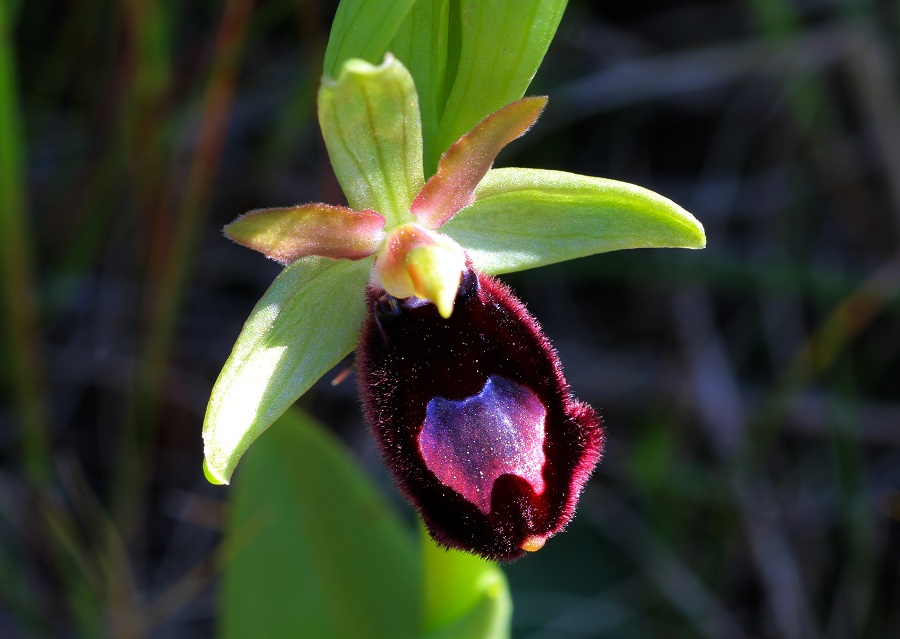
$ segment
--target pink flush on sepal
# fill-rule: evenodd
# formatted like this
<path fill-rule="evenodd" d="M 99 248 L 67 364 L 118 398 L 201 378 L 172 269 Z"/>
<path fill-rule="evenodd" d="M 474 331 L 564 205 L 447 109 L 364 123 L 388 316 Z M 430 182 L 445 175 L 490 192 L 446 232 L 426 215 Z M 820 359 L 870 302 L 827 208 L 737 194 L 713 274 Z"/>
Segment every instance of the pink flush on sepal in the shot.
<path fill-rule="evenodd" d="M 372 286 L 367 293 L 369 312 L 357 351 L 361 397 L 371 430 L 399 487 L 418 508 L 431 535 L 441 544 L 474 552 L 490 559 L 509 561 L 538 548 L 572 519 L 580 492 L 601 454 L 604 439 L 599 416 L 587 405 L 574 399 L 563 375 L 559 359 L 533 317 L 507 287 L 494 278 L 465 269 L 451 318 L 442 318 L 433 305 L 415 299 L 399 300 Z"/>
<path fill-rule="evenodd" d="M 316 203 L 290 207 L 258 209 L 248 212 L 225 227 L 224 232 L 227 237 L 240 244 L 258 251 L 285 265 L 304 257 L 313 255 L 338 259 L 360 260 L 376 252 L 384 239 L 385 220 L 379 213 L 369 210 L 357 211 L 347 207 Z"/>
<path fill-rule="evenodd" d="M 520 99 L 488 116 L 451 146 L 441 157 L 435 175 L 428 180 L 411 204 L 411 211 L 422 225 L 431 229 L 437 229 L 451 219 L 455 213 L 475 201 L 475 189 L 490 168 L 498 153 L 508 144 L 525 133 L 537 120 L 547 103 L 546 95 Z"/>

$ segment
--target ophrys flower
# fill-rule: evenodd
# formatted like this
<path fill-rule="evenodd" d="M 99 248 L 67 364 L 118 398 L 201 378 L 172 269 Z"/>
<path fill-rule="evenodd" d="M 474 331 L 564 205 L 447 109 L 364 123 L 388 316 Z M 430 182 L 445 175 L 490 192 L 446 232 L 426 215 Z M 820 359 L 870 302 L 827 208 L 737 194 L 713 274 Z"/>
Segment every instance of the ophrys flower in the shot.
<path fill-rule="evenodd" d="M 700 223 L 670 200 L 635 186 L 609 180 L 533 169 L 489 169 L 499 150 L 534 124 L 547 99 L 524 98 L 489 116 L 445 152 L 434 176 L 424 181 L 418 101 L 411 77 L 401 63 L 388 56 L 380 67 L 356 60 L 346 63 L 338 80 L 325 82 L 319 95 L 319 116 L 328 151 L 350 207 L 316 204 L 251 212 L 226 228 L 229 236 L 288 265 L 254 310 L 213 392 L 204 429 L 207 477 L 226 484 L 241 454 L 299 395 L 355 347 L 366 316 L 361 382 L 368 418 L 399 483 L 419 507 L 435 538 L 496 558 L 509 558 L 540 545 L 570 519 L 576 496 L 600 452 L 599 421 L 590 409 L 572 399 L 555 355 L 534 321 L 509 291 L 488 276 L 615 249 L 654 246 L 701 247 L 705 241 Z M 406 462 L 392 458 L 389 429 L 401 428 L 407 439 Z M 470 359 L 493 344 L 496 352 L 473 367 L 453 359 L 454 353 Z M 455 371 L 439 383 L 431 383 L 429 371 Z M 425 476 L 432 492 L 427 498 L 415 494 Z M 464 451 L 465 437 L 481 442 L 479 450 Z M 390 402 L 413 402 L 410 416 L 397 416 L 408 409 Z M 392 365 L 398 356 L 408 359 L 413 368 Z"/>

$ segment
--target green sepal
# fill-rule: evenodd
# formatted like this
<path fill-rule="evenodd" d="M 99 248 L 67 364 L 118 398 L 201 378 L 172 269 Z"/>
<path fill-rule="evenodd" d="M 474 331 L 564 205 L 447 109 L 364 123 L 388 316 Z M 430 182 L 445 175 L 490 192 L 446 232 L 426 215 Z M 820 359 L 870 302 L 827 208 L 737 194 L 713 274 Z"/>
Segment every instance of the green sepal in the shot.
<path fill-rule="evenodd" d="M 386 55 L 383 63 L 377 67 L 357 58 L 344 63 L 337 81 L 324 78 L 318 100 L 319 121 L 333 168 L 351 207 L 357 210 L 371 209 L 383 215 L 389 228 L 412 219 L 409 206 L 423 184 L 421 124 L 416 90 L 411 75 L 394 56 Z"/>
<path fill-rule="evenodd" d="M 253 309 L 212 391 L 203 428 L 205 451 L 204 473 L 212 483 L 227 483 L 242 454 L 288 407 L 330 369 L 353 350 L 364 315 L 364 290 L 374 258 L 354 261 L 309 257 L 300 260 L 284 269 Z"/>
<path fill-rule="evenodd" d="M 496 274 L 518 271 L 594 254 L 623 249 L 672 247 L 699 249 L 706 245 L 704 229 L 698 220 L 674 202 L 652 191 L 628 183 L 556 171 L 516 168 L 502 168 L 489 171 L 476 190 L 476 203 L 460 211 L 440 230 L 464 246 L 475 267 L 489 274 Z"/>
<path fill-rule="evenodd" d="M 321 639 L 381 639 L 386 638 L 409 639 L 418 635 L 420 600 L 420 567 L 414 538 L 346 449 L 331 434 L 298 409 L 291 409 L 256 443 L 237 472 L 226 530 L 226 552 L 220 598 L 221 639 L 293 639 L 300 636 Z"/>
<path fill-rule="evenodd" d="M 423 627 L 425 639 L 454 639 L 460 637 L 471 639 L 508 639 L 512 607 L 511 598 L 506 577 L 498 565 L 471 554 L 437 546 L 421 525 L 421 532 L 424 581 L 424 604 Z"/>

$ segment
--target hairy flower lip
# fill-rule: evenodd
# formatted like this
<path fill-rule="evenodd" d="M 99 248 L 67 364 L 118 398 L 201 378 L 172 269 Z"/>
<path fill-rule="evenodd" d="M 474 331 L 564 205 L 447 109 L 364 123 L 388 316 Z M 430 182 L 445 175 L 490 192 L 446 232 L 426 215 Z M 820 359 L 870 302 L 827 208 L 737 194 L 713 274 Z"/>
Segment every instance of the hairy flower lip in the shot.
<path fill-rule="evenodd" d="M 443 319 L 432 305 L 400 300 L 389 303 L 383 290 L 370 286 L 367 292 L 368 314 L 357 351 L 360 390 L 367 421 L 399 488 L 418 509 L 431 535 L 442 545 L 464 549 L 494 560 L 510 561 L 539 548 L 548 538 L 563 529 L 574 514 L 577 499 L 602 450 L 603 435 L 599 417 L 589 406 L 573 399 L 557 356 L 532 316 L 503 283 L 467 269 L 452 317 Z M 519 474 L 501 474 L 493 484 L 490 513 L 484 513 L 477 505 L 439 480 L 423 460 L 418 443 L 429 401 L 436 395 L 457 401 L 477 395 L 494 374 L 529 388 L 546 407 L 543 478 L 545 487 L 541 495 Z"/>

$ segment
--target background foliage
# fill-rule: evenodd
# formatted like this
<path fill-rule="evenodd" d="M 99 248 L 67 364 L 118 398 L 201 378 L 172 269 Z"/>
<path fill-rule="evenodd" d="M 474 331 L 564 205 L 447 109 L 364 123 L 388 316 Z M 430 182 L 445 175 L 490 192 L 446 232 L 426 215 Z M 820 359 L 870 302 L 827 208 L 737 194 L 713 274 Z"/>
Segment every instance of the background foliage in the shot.
<path fill-rule="evenodd" d="M 531 133 L 501 155 L 498 165 L 538 166 L 627 180 L 656 190 L 689 208 L 705 225 L 710 248 L 698 253 L 659 250 L 607 254 L 507 277 L 556 343 L 576 394 L 602 409 L 610 432 L 606 458 L 588 487 L 572 527 L 538 553 L 509 567 L 516 637 L 879 637 L 900 635 L 900 304 L 900 141 L 896 4 L 862 0 L 819 2 L 766 0 L 598 2 L 572 0 L 531 92 L 551 95 L 548 111 Z M 310 0 L 162 2 L 76 0 L 70 3 L 6 2 L 0 5 L 0 252 L 5 310 L 0 441 L 0 636 L 204 637 L 213 632 L 219 566 L 240 551 L 221 543 L 227 489 L 208 486 L 201 472 L 200 424 L 209 389 L 248 312 L 279 267 L 222 239 L 218 229 L 248 208 L 340 199 L 315 123 L 314 99 L 335 4 Z M 325 378 L 300 403 L 345 440 L 389 500 L 396 500 L 362 424 L 352 379 L 332 387 Z"/>

